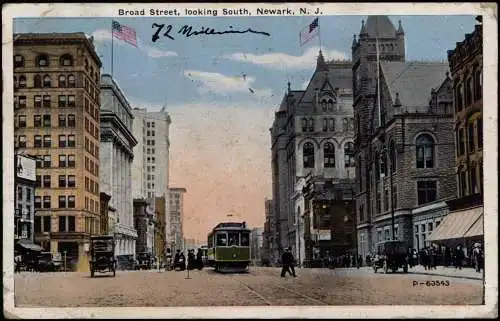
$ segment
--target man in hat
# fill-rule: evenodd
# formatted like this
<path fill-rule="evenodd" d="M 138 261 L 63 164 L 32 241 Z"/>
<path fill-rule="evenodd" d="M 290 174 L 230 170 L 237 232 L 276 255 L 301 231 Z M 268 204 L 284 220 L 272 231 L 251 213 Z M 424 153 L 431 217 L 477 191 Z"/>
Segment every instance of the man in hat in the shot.
<path fill-rule="evenodd" d="M 295 260 L 292 253 L 290 248 L 286 248 L 285 251 L 282 256 L 282 266 L 281 277 L 285 277 L 287 272 L 294 277 L 296 277 L 295 271 L 294 268 L 294 262 Z"/>
<path fill-rule="evenodd" d="M 473 260 L 476 272 L 480 272 L 481 271 L 482 261 L 483 256 L 481 248 L 481 244 L 475 242 L 472 253 L 473 255 Z"/>

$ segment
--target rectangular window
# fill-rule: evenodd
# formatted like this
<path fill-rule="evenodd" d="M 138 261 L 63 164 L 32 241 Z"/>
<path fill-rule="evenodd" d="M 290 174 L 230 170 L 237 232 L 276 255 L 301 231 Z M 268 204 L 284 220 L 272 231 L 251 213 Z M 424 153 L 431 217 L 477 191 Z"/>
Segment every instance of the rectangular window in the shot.
<path fill-rule="evenodd" d="M 69 95 L 68 98 L 68 107 L 75 107 L 75 96 L 73 95 Z"/>
<path fill-rule="evenodd" d="M 43 127 L 51 127 L 51 115 L 43 115 Z"/>
<path fill-rule="evenodd" d="M 68 155 L 68 162 L 67 166 L 71 168 L 74 168 L 75 166 L 75 159 L 76 159 L 75 155 Z"/>
<path fill-rule="evenodd" d="M 65 168 L 66 166 L 66 155 L 59 155 L 59 167 L 61 168 Z"/>
<path fill-rule="evenodd" d="M 74 147 L 76 146 L 75 139 L 75 135 L 68 135 L 68 147 Z"/>
<path fill-rule="evenodd" d="M 68 216 L 68 232 L 75 232 L 75 226 L 76 228 L 75 221 L 75 216 Z"/>
<path fill-rule="evenodd" d="M 49 216 L 43 216 L 43 232 L 50 232 L 51 230 L 51 217 Z"/>
<path fill-rule="evenodd" d="M 331 118 L 328 120 L 329 124 L 329 131 L 334 132 L 335 130 L 335 119 L 333 118 Z"/>
<path fill-rule="evenodd" d="M 51 155 L 44 155 L 44 168 L 50 168 L 52 167 L 51 160 Z"/>
<path fill-rule="evenodd" d="M 36 128 L 40 128 L 42 124 L 42 119 L 41 115 L 34 115 L 34 127 Z"/>
<path fill-rule="evenodd" d="M 42 147 L 42 136 L 40 135 L 35 135 L 34 138 L 34 145 L 35 149 L 37 147 Z"/>
<path fill-rule="evenodd" d="M 75 175 L 68 175 L 68 179 L 67 186 L 70 187 L 75 187 L 76 185 Z"/>
<path fill-rule="evenodd" d="M 41 175 L 36 175 L 36 182 L 35 186 L 39 188 L 41 187 L 41 181 L 42 183 Z"/>
<path fill-rule="evenodd" d="M 474 125 L 473 123 L 469 123 L 467 127 L 468 131 L 468 145 L 469 153 L 473 153 L 475 151 L 475 147 L 474 130 Z"/>
<path fill-rule="evenodd" d="M 76 204 L 75 196 L 71 195 L 69 196 L 68 197 L 68 208 L 75 208 L 75 202 Z"/>
<path fill-rule="evenodd" d="M 43 98 L 43 107 L 48 108 L 52 107 L 51 106 L 51 96 L 49 95 L 44 95 Z"/>
<path fill-rule="evenodd" d="M 66 107 L 67 105 L 67 97 L 64 95 L 59 95 L 58 100 L 58 106 L 61 107 Z"/>
<path fill-rule="evenodd" d="M 59 196 L 58 207 L 61 208 L 66 208 L 66 196 Z"/>
<path fill-rule="evenodd" d="M 58 127 L 66 127 L 66 115 L 59 115 L 58 118 Z"/>
<path fill-rule="evenodd" d="M 37 155 L 35 156 L 36 160 L 36 168 L 43 168 L 43 157 L 39 155 Z"/>
<path fill-rule="evenodd" d="M 40 233 L 41 231 L 41 218 L 40 216 L 36 216 L 34 220 L 34 232 L 36 233 Z"/>
<path fill-rule="evenodd" d="M 66 222 L 66 216 L 59 216 L 59 232 L 65 232 L 67 231 Z"/>
<path fill-rule="evenodd" d="M 418 183 L 417 181 L 418 199 L 418 205 L 419 205 L 435 201 L 437 197 L 437 192 L 436 181 L 419 181 Z"/>
<path fill-rule="evenodd" d="M 40 95 L 35 95 L 34 98 L 34 106 L 35 108 L 39 108 L 42 107 L 42 96 Z"/>
<path fill-rule="evenodd" d="M 20 115 L 19 118 L 18 124 L 19 128 L 26 128 L 26 116 L 24 115 Z"/>
<path fill-rule="evenodd" d="M 43 187 L 46 188 L 50 188 L 51 186 L 51 176 L 49 175 L 43 175 Z"/>
<path fill-rule="evenodd" d="M 327 118 L 323 118 L 323 126 L 322 130 L 325 132 L 328 131 L 328 120 Z"/>
<path fill-rule="evenodd" d="M 59 187 L 66 187 L 66 175 L 59 175 Z"/>
<path fill-rule="evenodd" d="M 51 136 L 49 135 L 44 135 L 43 143 L 43 147 L 50 148 L 51 146 Z"/>
<path fill-rule="evenodd" d="M 68 127 L 76 127 L 76 123 L 75 116 L 74 114 L 70 114 L 66 117 L 68 117 Z"/>
<path fill-rule="evenodd" d="M 37 208 L 41 208 L 42 206 L 42 200 L 41 196 L 35 196 L 34 201 L 34 207 Z"/>
<path fill-rule="evenodd" d="M 44 196 L 43 199 L 43 208 L 51 208 L 51 197 L 49 196 Z"/>
<path fill-rule="evenodd" d="M 59 135 L 59 147 L 62 148 L 66 147 L 67 145 L 66 135 Z"/>
<path fill-rule="evenodd" d="M 21 148 L 25 148 L 27 146 L 26 142 L 27 140 L 25 135 L 21 135 L 20 137 L 19 135 L 18 142 L 18 147 Z"/>

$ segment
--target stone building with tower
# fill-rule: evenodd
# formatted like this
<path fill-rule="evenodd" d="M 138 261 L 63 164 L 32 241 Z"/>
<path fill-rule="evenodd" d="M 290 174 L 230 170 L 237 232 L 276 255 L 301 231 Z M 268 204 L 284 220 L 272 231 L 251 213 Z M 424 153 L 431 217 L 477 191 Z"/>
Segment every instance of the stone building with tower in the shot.
<path fill-rule="evenodd" d="M 53 253 L 66 253 L 71 266 L 83 270 L 88 269 L 88 260 L 87 256 L 89 237 L 100 233 L 100 190 L 99 185 L 100 162 L 99 158 L 100 134 L 100 74 L 101 62 L 90 39 L 84 33 L 28 33 L 14 35 L 13 51 L 14 69 L 14 97 L 15 147 L 20 154 L 30 155 L 36 158 L 36 186 L 34 198 L 35 217 L 34 226 L 35 242 Z"/>
<path fill-rule="evenodd" d="M 277 112 L 271 129 L 272 157 L 273 213 L 275 218 L 277 250 L 274 257 L 278 257 L 284 248 L 291 247 L 296 258 L 301 263 L 328 253 L 350 251 L 355 245 L 354 213 L 352 209 L 352 190 L 355 177 L 353 151 L 353 132 L 354 122 L 352 104 L 352 80 L 351 63 L 347 61 L 325 61 L 321 50 L 318 56 L 315 71 L 306 89 L 301 91 L 292 90 L 289 86 Z M 334 224 L 332 208 L 342 203 L 342 221 L 346 216 L 346 223 L 351 222 L 352 227 L 347 224 Z"/>
<path fill-rule="evenodd" d="M 184 215 L 184 196 L 186 192 L 186 188 L 177 188 L 171 187 L 169 190 L 170 193 L 169 198 L 170 205 L 169 207 L 170 211 L 168 220 L 169 224 L 168 231 L 166 235 L 166 239 L 170 240 L 170 243 L 166 244 L 168 249 L 169 247 L 174 253 L 176 249 L 183 249 L 184 247 L 183 241 L 184 241 L 183 227 Z"/>
<path fill-rule="evenodd" d="M 358 40 L 355 35 L 352 45 L 353 102 L 355 124 L 354 139 L 357 183 L 355 190 L 358 243 L 358 253 L 364 257 L 373 250 L 376 243 L 385 240 L 396 239 L 405 241 L 409 247 L 420 248 L 429 245 L 427 238 L 448 212 L 446 201 L 454 197 L 456 185 L 454 171 L 454 159 L 455 151 L 453 129 L 453 83 L 446 63 L 438 62 L 406 61 L 405 52 L 405 34 L 401 21 L 396 29 L 388 16 L 369 16 L 365 24 L 363 20 Z"/>
<path fill-rule="evenodd" d="M 119 265 L 124 265 L 120 262 L 127 262 L 135 258 L 137 231 L 134 226 L 134 212 L 132 196 L 132 182 L 131 178 L 133 155 L 133 149 L 137 142 L 133 135 L 131 130 L 133 119 L 132 109 L 125 95 L 111 75 L 103 74 L 101 78 L 100 135 L 100 165 L 101 169 L 100 180 L 100 189 L 102 201 L 108 204 L 106 212 L 105 208 L 101 225 L 106 224 L 106 230 L 101 233 L 114 235 L 116 240 L 115 254 Z M 89 127 L 87 119 L 85 119 L 85 128 Z M 86 187 L 89 182 L 85 181 Z M 109 230 L 110 225 L 113 229 Z"/>

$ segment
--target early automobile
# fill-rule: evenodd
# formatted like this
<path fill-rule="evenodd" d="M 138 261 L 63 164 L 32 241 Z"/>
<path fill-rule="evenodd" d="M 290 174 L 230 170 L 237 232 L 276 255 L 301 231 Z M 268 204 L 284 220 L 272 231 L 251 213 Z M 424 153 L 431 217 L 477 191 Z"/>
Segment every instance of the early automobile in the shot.
<path fill-rule="evenodd" d="M 92 236 L 90 239 L 90 265 L 91 277 L 94 277 L 95 272 L 105 273 L 106 272 L 113 272 L 113 276 L 115 276 L 116 270 L 116 262 L 114 253 L 115 245 L 115 241 L 113 236 L 103 235 L 105 236 Z"/>
<path fill-rule="evenodd" d="M 408 252 L 407 248 L 406 243 L 401 241 L 395 240 L 390 240 L 386 241 L 383 241 L 376 244 L 377 249 L 375 257 L 372 264 L 375 274 L 377 271 L 377 269 L 382 268 L 385 274 L 389 269 L 393 272 L 396 272 L 399 268 L 403 268 L 404 273 L 408 273 L 408 264 L 409 266 L 408 257 Z"/>

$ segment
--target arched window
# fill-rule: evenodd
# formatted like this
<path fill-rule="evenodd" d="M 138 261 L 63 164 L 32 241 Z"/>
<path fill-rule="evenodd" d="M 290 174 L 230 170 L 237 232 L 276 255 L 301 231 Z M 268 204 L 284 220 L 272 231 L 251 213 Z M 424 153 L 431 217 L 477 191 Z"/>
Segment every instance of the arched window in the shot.
<path fill-rule="evenodd" d="M 397 165 L 396 160 L 396 150 L 395 143 L 396 142 L 392 141 L 390 143 L 390 152 L 389 150 L 390 156 L 390 164 L 391 172 L 394 173 L 396 172 Z"/>
<path fill-rule="evenodd" d="M 21 55 L 15 55 L 14 58 L 14 68 L 24 67 L 24 57 Z"/>
<path fill-rule="evenodd" d="M 76 87 L 76 83 L 75 76 L 71 74 L 69 74 L 67 80 L 68 78 L 68 87 L 70 88 L 74 88 Z"/>
<path fill-rule="evenodd" d="M 39 75 L 35 75 L 34 78 L 34 87 L 37 88 L 42 88 L 42 77 Z"/>
<path fill-rule="evenodd" d="M 461 111 L 463 107 L 464 99 L 463 86 L 462 84 L 458 84 L 456 88 L 455 99 L 456 105 L 456 109 L 457 111 Z"/>
<path fill-rule="evenodd" d="M 39 54 L 41 55 L 38 55 L 36 60 L 38 68 L 39 67 L 44 67 L 49 66 L 49 62 L 48 55 L 44 54 Z"/>
<path fill-rule="evenodd" d="M 314 161 L 315 163 L 314 156 L 314 146 L 312 143 L 308 142 L 304 144 L 303 149 L 303 164 L 304 168 L 314 168 Z"/>
<path fill-rule="evenodd" d="M 60 88 L 65 88 L 66 86 L 66 76 L 64 75 L 60 75 L 58 79 L 59 87 Z"/>
<path fill-rule="evenodd" d="M 480 69 L 476 69 L 474 73 L 474 100 L 476 101 L 481 99 L 482 97 L 482 72 Z"/>
<path fill-rule="evenodd" d="M 374 162 L 375 168 L 375 180 L 378 181 L 380 177 L 380 155 L 378 151 L 375 154 L 375 158 Z"/>
<path fill-rule="evenodd" d="M 315 127 L 314 123 L 314 119 L 313 118 L 309 118 L 308 121 L 308 131 L 310 132 L 314 132 L 314 127 Z"/>
<path fill-rule="evenodd" d="M 23 75 L 22 74 L 19 78 L 19 88 L 26 88 L 26 77 Z"/>
<path fill-rule="evenodd" d="M 322 110 L 325 111 L 326 111 L 327 107 L 327 101 L 326 99 L 322 99 L 320 105 L 321 103 Z"/>
<path fill-rule="evenodd" d="M 429 134 L 423 134 L 418 136 L 416 140 L 416 158 L 417 168 L 434 168 L 434 144 L 435 146 L 434 140 Z"/>
<path fill-rule="evenodd" d="M 332 111 L 333 109 L 334 103 L 333 99 L 328 99 L 327 104 L 327 110 Z"/>
<path fill-rule="evenodd" d="M 355 162 L 354 153 L 354 144 L 351 142 L 349 142 L 344 145 L 344 151 L 345 167 L 354 167 L 356 166 Z"/>
<path fill-rule="evenodd" d="M 466 83 L 465 102 L 466 106 L 471 105 L 474 92 L 473 94 L 473 80 L 472 76 L 467 79 Z"/>
<path fill-rule="evenodd" d="M 324 144 L 323 152 L 324 150 L 324 167 L 326 168 L 330 168 L 335 167 L 335 149 L 333 144 L 329 142 L 328 142 Z"/>
<path fill-rule="evenodd" d="M 72 66 L 73 64 L 73 59 L 71 55 L 69 54 L 65 54 L 60 57 L 60 66 L 64 66 L 64 67 L 68 66 Z"/>
<path fill-rule="evenodd" d="M 43 79 L 43 87 L 51 87 L 51 79 L 49 75 L 45 75 Z"/>

